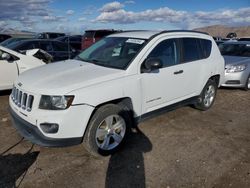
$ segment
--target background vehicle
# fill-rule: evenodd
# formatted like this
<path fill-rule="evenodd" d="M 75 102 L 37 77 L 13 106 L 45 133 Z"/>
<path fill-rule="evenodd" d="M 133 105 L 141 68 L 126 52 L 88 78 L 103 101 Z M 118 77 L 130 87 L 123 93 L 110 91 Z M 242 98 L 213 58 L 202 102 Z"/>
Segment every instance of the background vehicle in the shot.
<path fill-rule="evenodd" d="M 116 30 L 86 30 L 84 35 L 82 37 L 82 45 L 81 49 L 83 50 L 87 48 L 104 37 L 114 33 L 119 32 Z"/>
<path fill-rule="evenodd" d="M 40 33 L 35 36 L 35 38 L 40 39 L 53 39 L 63 36 L 65 36 L 65 33 L 50 32 L 42 32 L 44 33 Z"/>
<path fill-rule="evenodd" d="M 73 35 L 69 36 L 64 36 L 56 38 L 55 40 L 69 44 L 72 48 L 77 50 L 79 51 L 81 50 L 81 46 L 82 36 L 80 35 Z"/>
<path fill-rule="evenodd" d="M 250 37 L 242 37 L 237 40 L 239 41 L 250 41 Z"/>
<path fill-rule="evenodd" d="M 11 38 L 7 39 L 4 41 L 0 43 L 0 45 L 6 47 L 4 46 L 8 46 L 8 45 L 22 40 L 26 40 L 30 38 L 23 38 L 19 37 L 21 38 Z"/>
<path fill-rule="evenodd" d="M 149 117 L 155 113 L 181 105 L 192 104 L 198 109 L 207 110 L 213 105 L 216 95 L 217 88 L 221 83 L 221 78 L 224 74 L 224 60 L 214 40 L 207 34 L 190 31 L 136 31 L 130 32 L 117 33 L 106 37 L 91 46 L 78 55 L 76 59 L 44 66 L 24 73 L 15 81 L 14 88 L 9 99 L 13 124 L 24 137 L 39 145 L 48 146 L 66 146 L 78 144 L 83 141 L 87 150 L 94 155 L 111 153 L 121 146 L 130 130 L 132 124 Z M 20 92 L 30 96 L 33 102 L 23 109 L 18 107 L 18 103 L 23 101 L 15 96 L 20 96 Z"/>
<path fill-rule="evenodd" d="M 31 52 L 27 51 L 28 55 L 21 54 L 6 48 L 0 46 L 0 90 L 4 90 L 11 89 L 13 86 L 14 79 L 15 81 L 18 76 L 18 75 L 27 70 L 36 67 L 46 64 L 45 63 L 44 61 L 33 56 L 33 55 L 41 57 L 41 53 L 39 56 L 37 53 L 39 51 Z"/>
<path fill-rule="evenodd" d="M 11 38 L 11 36 L 6 34 L 0 34 L 0 42 L 2 42 L 7 39 L 10 38 Z"/>
<path fill-rule="evenodd" d="M 247 90 L 250 89 L 250 41 L 241 41 L 237 42 L 226 42 L 222 44 L 219 45 L 220 50 L 225 60 L 225 77 L 222 86 L 229 87 L 234 87 L 243 88 Z"/>
<path fill-rule="evenodd" d="M 14 43 L 11 44 L 6 46 L 6 47 L 16 51 L 19 52 L 25 51 L 31 49 L 41 49 L 53 56 L 53 61 L 57 61 L 64 60 L 72 58 L 74 58 L 77 53 L 74 49 L 71 48 L 68 44 L 58 41 L 50 39 L 28 39 L 30 40 L 25 40 Z"/>

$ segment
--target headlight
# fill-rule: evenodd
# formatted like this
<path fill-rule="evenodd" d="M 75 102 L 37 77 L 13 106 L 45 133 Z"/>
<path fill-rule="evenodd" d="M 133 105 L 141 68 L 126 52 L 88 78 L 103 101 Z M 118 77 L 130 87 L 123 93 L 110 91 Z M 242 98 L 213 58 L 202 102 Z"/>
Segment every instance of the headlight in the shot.
<path fill-rule="evenodd" d="M 226 70 L 227 73 L 231 73 L 240 72 L 245 70 L 247 66 L 246 64 L 242 64 L 238 65 L 233 65 L 229 66 Z"/>
<path fill-rule="evenodd" d="M 40 109 L 55 110 L 63 110 L 69 108 L 69 107 L 72 103 L 74 98 L 74 96 L 54 96 L 42 95 L 39 106 Z"/>

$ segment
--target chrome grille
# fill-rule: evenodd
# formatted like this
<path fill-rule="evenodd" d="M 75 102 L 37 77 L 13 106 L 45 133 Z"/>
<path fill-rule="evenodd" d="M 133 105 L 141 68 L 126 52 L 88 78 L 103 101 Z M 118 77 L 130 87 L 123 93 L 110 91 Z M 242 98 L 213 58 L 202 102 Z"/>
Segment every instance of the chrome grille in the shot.
<path fill-rule="evenodd" d="M 24 92 L 19 89 L 18 90 L 15 86 L 12 90 L 11 96 L 12 100 L 18 107 L 24 109 L 22 110 L 26 110 L 30 112 L 32 109 L 33 102 L 34 100 L 34 96 Z"/>

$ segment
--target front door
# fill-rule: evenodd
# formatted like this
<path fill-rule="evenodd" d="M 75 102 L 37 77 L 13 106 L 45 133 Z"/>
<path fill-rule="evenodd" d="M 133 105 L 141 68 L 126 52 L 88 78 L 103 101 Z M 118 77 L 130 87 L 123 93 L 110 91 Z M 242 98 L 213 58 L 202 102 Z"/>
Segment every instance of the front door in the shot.
<path fill-rule="evenodd" d="M 143 113 L 147 113 L 155 110 L 181 101 L 191 97 L 194 95 L 196 86 L 197 74 L 198 72 L 191 70 L 196 70 L 197 65 L 194 65 L 197 63 L 182 63 L 181 50 L 182 39 L 167 39 L 160 42 L 149 54 L 147 58 L 158 58 L 162 63 L 162 68 L 153 71 L 148 73 L 143 73 L 141 74 L 143 93 Z"/>

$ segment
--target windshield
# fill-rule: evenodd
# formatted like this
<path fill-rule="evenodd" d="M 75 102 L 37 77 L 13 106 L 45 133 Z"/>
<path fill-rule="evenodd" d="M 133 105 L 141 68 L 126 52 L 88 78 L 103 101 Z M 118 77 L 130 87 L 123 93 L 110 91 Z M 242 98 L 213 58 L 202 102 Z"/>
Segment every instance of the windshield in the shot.
<path fill-rule="evenodd" d="M 13 43 L 15 43 L 22 40 L 29 39 L 27 38 L 10 38 L 6 40 L 5 41 L 0 43 L 1 46 L 7 46 Z"/>
<path fill-rule="evenodd" d="M 224 44 L 220 44 L 219 47 L 220 50 L 222 55 L 233 56 L 239 56 L 246 57 L 250 57 L 250 44 L 236 44 L 238 43 L 233 44 L 229 44 L 223 43 Z"/>
<path fill-rule="evenodd" d="M 140 50 L 145 42 L 145 40 L 143 39 L 139 39 L 120 37 L 108 37 L 99 41 L 88 48 L 81 53 L 77 56 L 77 59 L 88 62 L 107 67 L 121 69 L 126 69 L 130 62 L 136 55 Z"/>
<path fill-rule="evenodd" d="M 25 42 L 21 41 L 15 41 L 17 42 L 10 43 L 5 46 L 6 48 L 13 49 L 17 48 L 19 46 Z"/>

